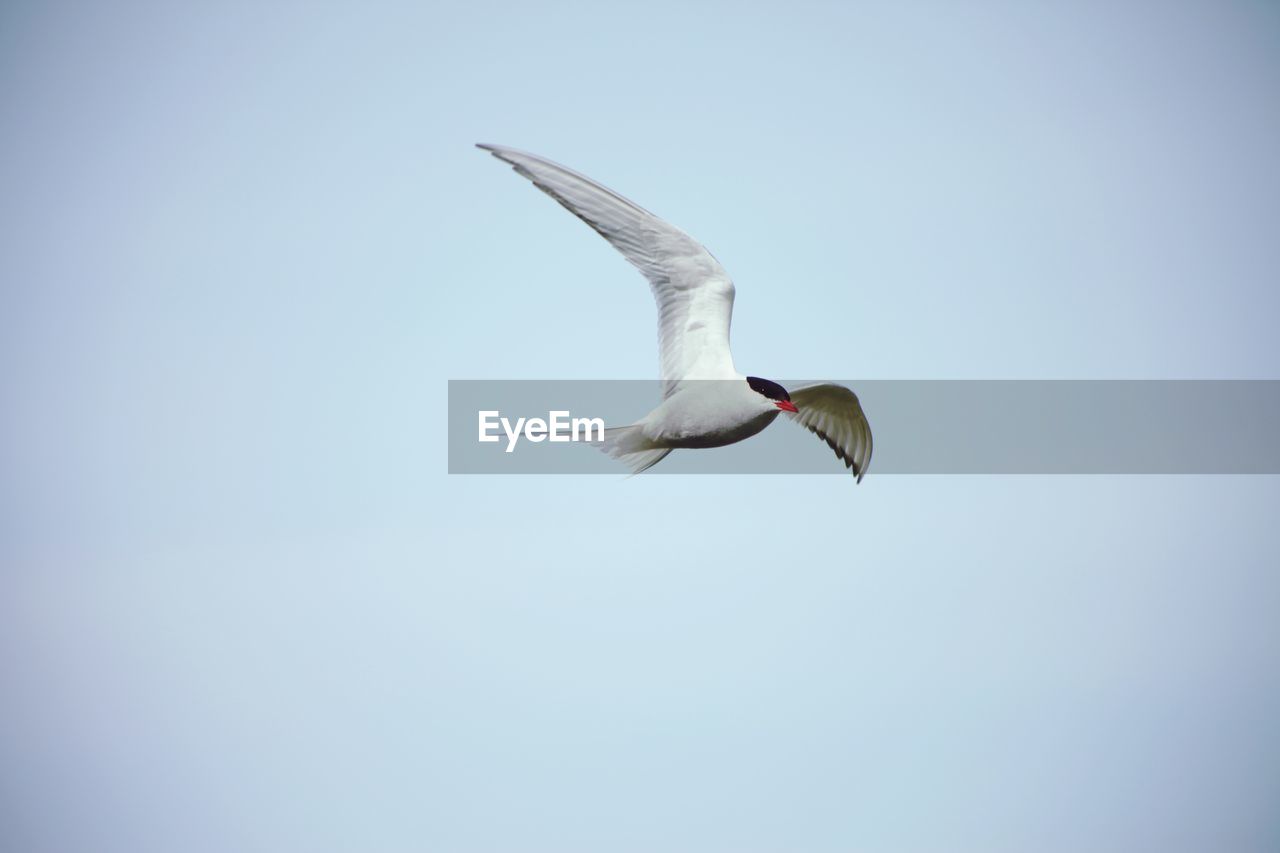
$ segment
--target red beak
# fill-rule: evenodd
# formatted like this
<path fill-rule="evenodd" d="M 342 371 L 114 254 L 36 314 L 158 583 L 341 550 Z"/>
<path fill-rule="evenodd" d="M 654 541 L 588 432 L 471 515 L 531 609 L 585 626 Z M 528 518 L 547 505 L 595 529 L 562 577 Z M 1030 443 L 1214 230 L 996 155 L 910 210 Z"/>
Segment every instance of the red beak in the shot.
<path fill-rule="evenodd" d="M 793 413 L 797 413 L 798 411 L 797 407 L 790 401 L 775 401 L 776 406 L 781 410 Z"/>

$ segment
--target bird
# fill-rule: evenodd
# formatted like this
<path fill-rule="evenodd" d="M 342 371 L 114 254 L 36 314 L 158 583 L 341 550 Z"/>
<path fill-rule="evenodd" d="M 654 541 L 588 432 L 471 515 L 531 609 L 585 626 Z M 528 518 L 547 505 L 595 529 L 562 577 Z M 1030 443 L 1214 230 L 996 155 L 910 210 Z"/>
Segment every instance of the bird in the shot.
<path fill-rule="evenodd" d="M 596 231 L 645 276 L 656 302 L 659 322 L 659 348 L 663 401 L 635 424 L 606 429 L 597 446 L 637 474 L 654 466 L 675 449 L 700 449 L 729 445 L 758 434 L 783 413 L 824 441 L 860 484 L 872 456 L 872 433 L 857 395 L 847 387 L 832 383 L 813 384 L 789 391 L 777 382 L 737 372 L 730 349 L 730 328 L 736 290 L 727 272 L 708 250 L 683 231 L 594 180 L 540 156 L 500 145 L 477 143 L 478 147 L 504 162 Z"/>

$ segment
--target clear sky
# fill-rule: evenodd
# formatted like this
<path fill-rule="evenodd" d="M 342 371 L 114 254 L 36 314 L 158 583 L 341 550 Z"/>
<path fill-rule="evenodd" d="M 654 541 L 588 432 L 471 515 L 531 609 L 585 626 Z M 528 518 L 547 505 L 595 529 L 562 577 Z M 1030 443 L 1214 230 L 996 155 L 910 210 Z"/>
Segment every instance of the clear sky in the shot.
<path fill-rule="evenodd" d="M 1273 850 L 1280 846 L 1280 589 L 1276 477 L 876 477 L 661 477 L 448 477 L 443 429 L 448 378 L 653 378 L 655 316 L 645 283 L 607 244 L 472 144 L 497 141 L 543 154 L 601 180 L 703 240 L 736 279 L 736 364 L 753 375 L 855 378 L 1279 378 L 1280 7 L 1270 3 L 307 4 L 15 3 L 0 9 L 0 828 L 9 851 Z"/>

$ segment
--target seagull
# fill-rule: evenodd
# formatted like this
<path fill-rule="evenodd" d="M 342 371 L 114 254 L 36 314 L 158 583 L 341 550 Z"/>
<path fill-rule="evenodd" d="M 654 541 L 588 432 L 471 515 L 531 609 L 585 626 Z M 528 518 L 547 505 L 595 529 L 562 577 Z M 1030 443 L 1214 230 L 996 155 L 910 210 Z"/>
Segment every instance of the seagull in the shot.
<path fill-rule="evenodd" d="M 841 385 L 828 383 L 805 386 L 790 392 L 774 381 L 738 373 L 730 349 L 730 325 L 735 296 L 734 283 L 710 252 L 686 233 L 588 177 L 536 155 L 497 145 L 478 144 L 593 228 L 647 278 L 658 308 L 662 403 L 635 424 L 607 429 L 599 447 L 638 474 L 658 463 L 674 449 L 719 447 L 735 443 L 759 433 L 783 413 L 823 440 L 861 483 L 872 454 L 872 434 L 856 393 Z"/>

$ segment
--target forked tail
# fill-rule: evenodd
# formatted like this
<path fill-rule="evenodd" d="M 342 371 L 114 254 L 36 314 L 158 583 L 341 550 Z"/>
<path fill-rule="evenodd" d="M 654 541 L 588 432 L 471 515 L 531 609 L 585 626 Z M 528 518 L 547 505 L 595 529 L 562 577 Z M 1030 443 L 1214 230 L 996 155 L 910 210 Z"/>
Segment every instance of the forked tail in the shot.
<path fill-rule="evenodd" d="M 671 452 L 672 448 L 666 447 L 655 447 L 644 434 L 640 424 L 605 429 L 603 441 L 593 442 L 594 446 L 628 466 L 631 470 L 632 475 L 640 473 L 655 465 Z"/>

